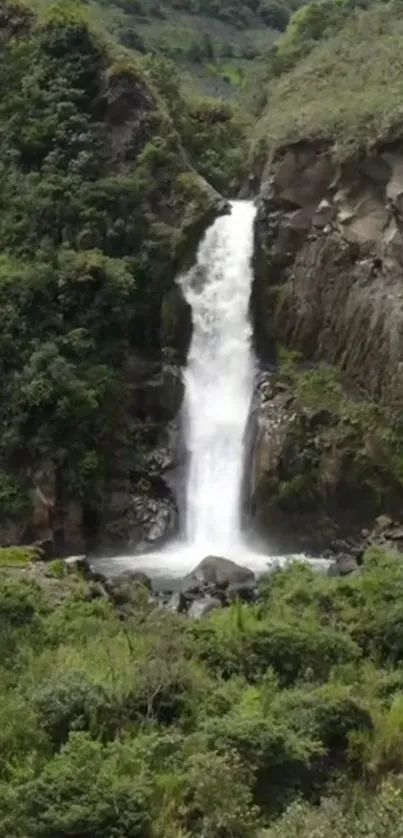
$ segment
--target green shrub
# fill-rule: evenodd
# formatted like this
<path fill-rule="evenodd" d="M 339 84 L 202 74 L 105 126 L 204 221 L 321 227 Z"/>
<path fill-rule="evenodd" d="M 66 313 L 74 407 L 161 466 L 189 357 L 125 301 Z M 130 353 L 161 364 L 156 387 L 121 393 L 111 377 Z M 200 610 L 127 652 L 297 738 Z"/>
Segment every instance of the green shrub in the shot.
<path fill-rule="evenodd" d="M 354 10 L 354 4 L 336 2 L 312 3 L 298 10 L 268 63 L 266 81 L 268 92 L 265 113 L 256 130 L 256 154 L 261 154 L 260 139 L 270 152 L 284 144 L 312 138 L 321 138 L 332 145 L 337 159 L 345 159 L 376 142 L 400 124 L 402 77 L 399 61 L 401 31 L 403 23 L 401 5 L 397 2 L 370 4 L 368 10 Z M 391 66 L 396 68 L 393 87 L 388 84 L 388 73 Z"/>
<path fill-rule="evenodd" d="M 185 764 L 184 798 L 186 802 L 184 821 L 193 834 L 202 835 L 206 838 L 215 838 L 219 835 L 223 838 L 256 838 L 257 811 L 254 805 L 251 788 L 252 780 L 251 772 L 241 762 L 237 754 L 230 751 L 224 754 L 212 751 L 207 753 L 197 753 L 188 758 Z"/>
<path fill-rule="evenodd" d="M 403 794 L 399 784 L 385 783 L 377 795 L 362 796 L 360 801 L 350 803 L 348 799 L 341 802 L 336 799 L 325 799 L 320 807 L 312 807 L 300 801 L 293 803 L 278 822 L 262 833 L 261 838 L 341 838 L 387 838 L 401 838 L 401 821 L 403 810 Z"/>
<path fill-rule="evenodd" d="M 67 575 L 66 566 L 62 559 L 56 559 L 48 563 L 46 570 L 47 574 L 57 579 L 63 579 Z"/>
<path fill-rule="evenodd" d="M 46 764 L 37 776 L 22 783 L 16 791 L 14 812 L 3 815 L 3 823 L 15 824 L 16 834 L 24 834 L 36 838 L 70 838 L 76 836 L 90 835 L 94 838 L 110 838 L 111 834 L 119 838 L 151 838 L 151 783 L 146 768 L 138 760 L 129 743 L 117 741 L 108 745 L 91 739 L 87 734 L 73 733 L 64 748 Z"/>
<path fill-rule="evenodd" d="M 302 786 L 312 761 L 321 757 L 324 751 L 320 741 L 311 738 L 308 731 L 298 735 L 285 723 L 256 710 L 249 712 L 242 705 L 220 718 L 215 718 L 205 722 L 202 729 L 204 737 L 212 749 L 216 749 L 221 753 L 236 752 L 244 765 L 249 767 L 254 773 L 254 798 L 264 810 L 274 811 L 283 806 Z"/>
<path fill-rule="evenodd" d="M 44 595 L 40 587 L 35 583 L 24 579 L 21 580 L 0 576 L 0 627 L 19 627 L 33 622 L 40 614 L 45 612 L 46 607 Z"/>
<path fill-rule="evenodd" d="M 328 627 L 323 627 L 314 619 L 305 618 L 298 621 L 293 620 L 290 614 L 288 619 L 259 615 L 254 616 L 250 609 L 246 606 L 237 608 L 223 614 L 214 615 L 207 626 L 191 627 L 190 632 L 197 638 L 201 657 L 213 670 L 218 671 L 225 677 L 235 674 L 242 674 L 250 681 L 259 680 L 270 666 L 278 675 L 281 683 L 290 684 L 301 678 L 326 680 L 332 667 L 350 661 L 358 660 L 360 653 L 359 648 L 348 635 Z"/>
<path fill-rule="evenodd" d="M 103 740 L 115 733 L 118 728 L 117 710 L 113 703 L 102 686 L 92 682 L 82 673 L 69 672 L 57 680 L 51 680 L 43 685 L 33 693 L 32 698 L 33 707 L 38 715 L 39 725 L 49 737 L 54 747 L 58 749 L 65 744 L 71 731 L 89 731 L 93 736 Z"/>
<path fill-rule="evenodd" d="M 0 567 L 25 567 L 34 561 L 40 559 L 40 550 L 33 547 L 2 547 L 0 550 Z"/>

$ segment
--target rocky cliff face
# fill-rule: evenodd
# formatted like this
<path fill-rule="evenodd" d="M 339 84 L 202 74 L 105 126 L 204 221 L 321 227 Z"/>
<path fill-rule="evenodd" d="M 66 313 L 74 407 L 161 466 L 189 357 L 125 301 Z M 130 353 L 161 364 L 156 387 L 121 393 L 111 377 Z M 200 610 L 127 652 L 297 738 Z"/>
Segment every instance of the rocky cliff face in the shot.
<path fill-rule="evenodd" d="M 402 281 L 403 257 L 403 145 L 398 144 L 379 149 L 371 158 L 362 158 L 340 168 L 332 162 L 331 149 L 321 146 L 302 144 L 286 149 L 274 163 L 261 191 L 258 227 L 258 277 L 255 289 L 257 339 L 260 351 L 265 354 L 273 342 L 278 340 L 302 352 L 305 358 L 338 364 L 343 371 L 346 383 L 389 405 L 402 403 L 403 298 Z"/>
<path fill-rule="evenodd" d="M 274 360 L 279 343 L 299 352 L 302 360 L 314 366 L 324 362 L 339 371 L 345 406 L 343 422 L 328 396 L 313 409 L 296 395 L 297 378 L 283 386 L 283 392 L 265 400 L 261 408 L 261 431 L 255 462 L 255 515 L 266 532 L 275 526 L 274 519 L 285 509 L 299 532 L 306 530 L 302 543 L 322 545 L 330 538 L 355 530 L 372 518 L 377 508 L 390 504 L 401 514 L 402 489 L 397 466 L 399 428 L 398 413 L 403 403 L 403 144 L 398 141 L 376 148 L 373 153 L 339 165 L 333 159 L 332 148 L 324 144 L 298 143 L 279 152 L 263 178 L 256 232 L 256 277 L 252 298 L 257 352 L 262 361 Z M 361 439 L 355 439 L 350 424 L 346 435 L 345 418 L 353 404 L 368 414 L 368 421 L 360 426 Z M 393 454 L 388 447 L 388 435 L 397 434 Z M 272 413 L 280 433 L 273 439 Z M 383 483 L 378 495 L 371 485 Z M 284 520 L 277 529 L 284 532 Z"/>

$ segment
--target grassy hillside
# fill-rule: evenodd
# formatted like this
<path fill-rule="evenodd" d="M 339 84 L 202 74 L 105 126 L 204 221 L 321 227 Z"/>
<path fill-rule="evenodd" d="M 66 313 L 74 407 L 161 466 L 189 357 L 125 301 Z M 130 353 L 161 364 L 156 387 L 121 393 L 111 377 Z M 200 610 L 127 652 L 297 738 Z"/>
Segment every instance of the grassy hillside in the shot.
<path fill-rule="evenodd" d="M 266 64 L 266 100 L 263 114 L 255 132 L 256 146 L 272 150 L 283 143 L 312 138 L 328 140 L 335 145 L 335 154 L 345 156 L 361 147 L 368 147 L 379 139 L 393 137 L 396 130 L 400 132 L 403 116 L 403 67 L 401 59 L 401 47 L 403 32 L 403 6 L 398 1 L 374 6 L 364 11 L 356 10 L 345 18 L 341 17 L 331 23 L 328 32 L 325 12 L 320 21 L 321 42 L 313 39 L 308 27 L 293 25 L 279 43 L 274 62 Z M 306 10 L 302 9 L 296 17 L 297 24 L 306 21 Z"/>

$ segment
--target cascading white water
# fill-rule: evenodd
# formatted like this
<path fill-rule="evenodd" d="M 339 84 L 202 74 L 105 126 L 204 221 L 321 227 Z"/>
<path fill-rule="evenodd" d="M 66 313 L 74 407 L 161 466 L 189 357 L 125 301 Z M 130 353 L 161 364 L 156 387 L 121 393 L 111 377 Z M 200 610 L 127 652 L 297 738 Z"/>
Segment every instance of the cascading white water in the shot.
<path fill-rule="evenodd" d="M 261 573 L 271 564 L 286 564 L 291 557 L 277 557 L 253 551 L 243 542 L 241 530 L 241 490 L 245 456 L 244 440 L 254 385 L 254 360 L 251 344 L 252 331 L 248 316 L 252 277 L 253 231 L 255 208 L 251 202 L 232 203 L 232 213 L 218 218 L 207 231 L 199 247 L 195 267 L 179 279 L 184 294 L 192 309 L 193 330 L 191 345 L 184 374 L 185 392 L 183 414 L 184 443 L 189 455 L 184 515 L 181 537 L 152 554 L 116 556 L 97 563 L 101 570 L 136 568 L 152 573 L 154 580 L 160 577 L 180 577 L 192 570 L 199 561 L 211 553 L 233 559 Z"/>
<path fill-rule="evenodd" d="M 244 459 L 244 437 L 254 385 L 254 361 L 251 346 L 251 327 L 248 315 L 252 276 L 251 260 L 253 253 L 253 224 L 256 210 L 251 202 L 236 201 L 232 205 L 231 214 L 219 217 L 207 231 L 199 247 L 196 266 L 180 279 L 183 292 L 192 310 L 193 334 L 185 373 L 184 428 L 185 442 L 190 458 L 186 489 L 185 536 L 187 543 L 202 555 L 212 550 L 226 555 L 241 544 L 241 490 Z"/>

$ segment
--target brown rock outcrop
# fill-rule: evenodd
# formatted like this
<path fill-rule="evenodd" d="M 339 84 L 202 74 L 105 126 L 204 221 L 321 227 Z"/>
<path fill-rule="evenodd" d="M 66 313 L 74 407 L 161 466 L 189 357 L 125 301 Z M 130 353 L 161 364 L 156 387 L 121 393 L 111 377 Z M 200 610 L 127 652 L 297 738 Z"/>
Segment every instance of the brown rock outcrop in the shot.
<path fill-rule="evenodd" d="M 400 449 L 395 443 L 399 432 L 395 421 L 403 404 L 403 140 L 377 148 L 371 155 L 336 166 L 329 146 L 316 143 L 300 143 L 283 150 L 273 161 L 260 193 L 256 232 L 255 278 L 251 304 L 257 352 L 261 359 L 275 359 L 277 344 L 299 351 L 304 361 L 314 366 L 321 361 L 339 369 L 345 397 L 380 405 L 383 411 L 383 430 L 389 421 L 395 437 L 392 455 L 384 432 L 378 433 L 374 417 L 362 432 L 324 402 L 319 410 L 308 410 L 299 402 L 291 388 L 260 399 L 258 433 L 252 468 L 251 507 L 255 525 L 287 549 L 321 549 L 346 535 L 359 538 L 360 526 L 370 526 L 380 512 L 387 512 L 400 521 L 403 514 L 403 488 L 399 477 Z"/>
<path fill-rule="evenodd" d="M 252 302 L 259 355 L 267 356 L 276 340 L 300 351 L 306 359 L 325 361 L 340 366 L 348 385 L 387 405 L 403 404 L 402 358 L 403 354 L 403 143 L 379 149 L 372 158 L 363 158 L 337 169 L 332 160 L 331 149 L 313 144 L 300 144 L 285 150 L 274 163 L 261 192 L 257 228 L 256 279 Z"/>

